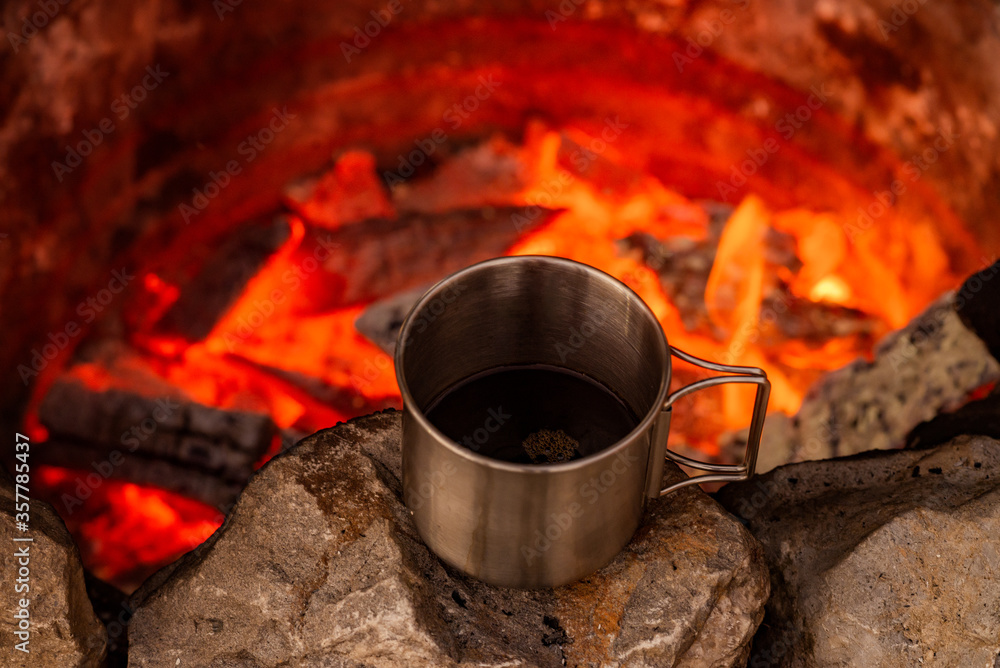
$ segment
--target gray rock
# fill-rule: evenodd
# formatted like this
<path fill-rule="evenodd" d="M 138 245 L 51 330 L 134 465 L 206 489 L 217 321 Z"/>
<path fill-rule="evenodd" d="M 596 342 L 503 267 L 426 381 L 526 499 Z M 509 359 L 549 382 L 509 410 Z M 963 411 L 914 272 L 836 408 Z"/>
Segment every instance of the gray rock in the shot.
<path fill-rule="evenodd" d="M 105 628 L 95 614 L 87 594 L 83 569 L 76 546 L 62 521 L 50 505 L 34 499 L 30 499 L 29 530 L 23 533 L 15 528 L 15 483 L 0 466 L 0 545 L 0 571 L 3 575 L 4 614 L 0 618 L 0 637 L 3 643 L 3 666 L 51 666 L 88 668 L 100 666 L 106 654 L 107 636 Z M 28 600 L 29 620 L 27 654 L 13 648 L 25 639 L 13 635 L 20 630 L 13 616 L 21 599 Z M 29 570 L 27 577 L 20 574 L 25 561 Z M 14 542 L 14 538 L 33 538 L 31 542 Z M 27 558 L 15 554 L 26 547 L 28 554 Z M 15 586 L 29 586 L 27 591 L 17 592 Z"/>
<path fill-rule="evenodd" d="M 553 590 L 528 591 L 496 588 L 463 576 L 444 566 L 420 541 L 400 497 L 400 414 L 386 411 L 317 433 L 275 458 L 255 475 L 224 524 L 206 543 L 151 578 L 132 598 L 136 612 L 130 624 L 130 666 L 455 666 L 735 666 L 744 663 L 768 593 L 768 578 L 759 547 L 746 530 L 700 490 L 689 489 L 657 502 L 632 542 L 611 564 L 583 581 Z"/>
<path fill-rule="evenodd" d="M 986 437 L 962 437 L 935 449 L 867 453 L 847 458 L 787 465 L 753 481 L 728 486 L 718 495 L 724 506 L 743 517 L 765 548 L 771 570 L 772 595 L 760 633 L 754 641 L 750 666 L 826 667 L 969 666 L 993 667 L 1000 657 L 1000 444 Z"/>
<path fill-rule="evenodd" d="M 1000 365 L 977 334 L 964 324 L 954 308 L 967 301 L 964 296 L 956 303 L 956 294 L 951 292 L 944 295 L 904 328 L 892 333 L 879 343 L 871 361 L 861 359 L 825 375 L 809 390 L 797 414 L 792 418 L 779 414 L 769 415 L 763 434 L 757 470 L 763 472 L 788 462 L 824 459 L 872 450 L 903 447 L 909 432 L 922 422 L 961 406 L 972 391 L 1000 379 Z M 738 439 L 732 446 L 741 450 L 743 442 Z"/>

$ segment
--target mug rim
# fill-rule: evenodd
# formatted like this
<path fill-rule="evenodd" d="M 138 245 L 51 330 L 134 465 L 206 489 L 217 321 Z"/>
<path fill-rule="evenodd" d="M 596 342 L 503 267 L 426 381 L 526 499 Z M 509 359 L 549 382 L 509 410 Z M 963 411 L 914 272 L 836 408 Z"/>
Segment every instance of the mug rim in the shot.
<path fill-rule="evenodd" d="M 593 266 L 563 257 L 543 255 L 517 255 L 493 258 L 470 265 L 443 278 L 426 291 L 408 312 L 397 338 L 394 359 L 397 382 L 403 402 L 404 415 L 408 412 L 442 444 L 456 454 L 474 463 L 487 465 L 494 469 L 515 473 L 542 474 L 573 471 L 587 467 L 594 461 L 617 454 L 645 432 L 649 430 L 663 409 L 672 375 L 672 361 L 669 344 L 661 324 L 646 302 L 626 284 L 613 276 Z M 525 260 L 533 260 L 584 271 L 595 278 L 627 292 L 628 296 L 636 301 L 644 315 L 653 322 L 662 335 L 657 338 L 657 346 L 661 347 L 665 363 L 660 372 L 660 386 L 653 404 L 633 430 L 609 446 L 581 458 L 566 462 L 534 464 L 523 464 L 508 462 L 483 455 L 462 446 L 446 435 L 431 422 L 413 399 L 406 380 L 404 370 L 405 341 L 409 338 L 409 332 L 414 324 L 413 315 L 434 299 L 449 285 L 474 272 L 493 267 L 519 263 Z"/>

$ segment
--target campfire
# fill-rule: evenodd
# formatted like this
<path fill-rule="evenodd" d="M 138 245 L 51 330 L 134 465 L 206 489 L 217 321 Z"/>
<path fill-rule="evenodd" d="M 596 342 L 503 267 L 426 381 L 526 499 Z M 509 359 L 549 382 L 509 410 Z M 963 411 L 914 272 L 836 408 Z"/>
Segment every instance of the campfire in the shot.
<path fill-rule="evenodd" d="M 764 447 L 811 420 L 818 385 L 857 359 L 874 360 L 880 345 L 972 275 L 996 262 L 998 192 L 996 112 L 1000 90 L 984 65 L 954 77 L 955 58 L 928 53 L 907 31 L 925 28 L 973 64 L 1000 48 L 980 27 L 987 18 L 927 5 L 900 18 L 880 2 L 840 0 L 789 14 L 774 3 L 686 3 L 631 7 L 567 1 L 538 12 L 501 0 L 484 7 L 383 5 L 312 8 L 313 18 L 225 1 L 198 17 L 179 5 L 173 18 L 132 16 L 135 26 L 167 21 L 161 30 L 107 40 L 124 64 L 105 80 L 55 47 L 84 16 L 68 6 L 20 35 L 4 82 L 17 100 L 0 130 L 0 176 L 12 232 L 0 236 L 0 306 L 15 320 L 0 356 L 14 372 L 2 419 L 32 440 L 32 495 L 52 503 L 73 535 L 87 570 L 126 593 L 216 532 L 256 470 L 306 436 L 345 421 L 402 405 L 392 358 L 397 333 L 409 309 L 426 289 L 461 267 L 498 256 L 553 255 L 589 264 L 623 281 L 651 308 L 671 344 L 705 360 L 765 369 L 772 385 Z M 719 464 L 734 460 L 749 423 L 753 388 L 729 385 L 685 399 L 670 428 L 670 449 Z M 939 407 L 951 409 L 989 394 L 993 385 L 969 382 Z M 698 381 L 705 371 L 676 362 L 674 387 Z M 783 451 L 769 465 L 793 459 Z M 29 62 L 45 63 L 38 78 Z"/>
<path fill-rule="evenodd" d="M 358 149 L 343 153 L 325 172 L 291 182 L 283 193 L 283 211 L 269 223 L 235 226 L 230 239 L 185 282 L 156 262 L 140 270 L 121 333 L 89 340 L 29 416 L 33 437 L 52 444 L 40 480 L 44 496 L 66 511 L 66 521 L 83 547 L 84 563 L 101 577 L 127 588 L 201 542 L 215 529 L 247 476 L 287 442 L 350 418 L 400 404 L 390 347 L 409 300 L 450 268 L 496 255 L 552 254 L 590 264 L 624 281 L 652 308 L 672 344 L 705 359 L 767 368 L 773 387 L 771 410 L 794 415 L 807 389 L 825 372 L 871 353 L 873 342 L 909 321 L 943 291 L 960 283 L 941 233 L 923 221 L 892 220 L 875 230 L 858 229 L 858 220 L 822 209 L 772 207 L 753 193 L 731 203 L 689 196 L 643 170 L 616 140 L 628 127 L 620 117 L 606 120 L 600 131 L 531 123 L 521 143 L 497 135 L 461 149 L 426 176 L 391 185 L 393 172 L 379 173 L 374 156 Z M 75 398 L 95 414 L 113 417 L 141 397 L 161 393 L 176 397 L 174 412 L 189 404 L 214 408 L 233 423 L 262 416 L 275 427 L 250 443 L 241 467 L 221 464 L 219 435 L 166 417 L 143 426 L 143 410 L 134 411 L 139 429 L 124 422 L 109 438 L 86 414 L 68 422 L 59 392 L 75 384 L 73 392 L 106 398 Z M 719 442 L 748 424 L 750 403 L 736 386 L 698 400 L 680 414 L 671 445 L 724 460 Z M 75 446 L 98 458 L 122 444 L 151 464 L 147 472 L 113 466 L 67 468 L 57 463 L 88 459 L 72 453 Z M 211 493 L 192 485 L 189 476 L 213 476 Z M 674 378 L 677 385 L 696 379 L 698 372 L 681 367 Z M 165 442 L 184 430 L 192 432 L 187 440 Z"/>

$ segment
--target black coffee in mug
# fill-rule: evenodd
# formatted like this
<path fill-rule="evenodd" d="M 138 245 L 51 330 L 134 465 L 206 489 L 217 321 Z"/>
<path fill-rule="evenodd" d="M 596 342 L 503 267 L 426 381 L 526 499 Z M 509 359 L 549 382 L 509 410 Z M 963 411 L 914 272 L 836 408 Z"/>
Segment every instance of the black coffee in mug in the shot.
<path fill-rule="evenodd" d="M 617 443 L 638 425 L 638 418 L 619 397 L 602 384 L 582 374 L 555 366 L 535 365 L 500 367 L 472 376 L 449 388 L 432 403 L 425 413 L 429 421 L 450 439 L 474 452 L 503 461 L 528 464 L 548 464 L 579 459 Z"/>

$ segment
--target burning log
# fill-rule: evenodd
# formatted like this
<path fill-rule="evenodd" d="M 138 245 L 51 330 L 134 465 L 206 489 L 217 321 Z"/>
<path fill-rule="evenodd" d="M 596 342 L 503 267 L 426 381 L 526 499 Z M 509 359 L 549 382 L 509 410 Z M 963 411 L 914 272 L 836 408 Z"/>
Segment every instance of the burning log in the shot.
<path fill-rule="evenodd" d="M 235 364 L 272 377 L 277 384 L 291 396 L 321 403 L 342 415 L 367 414 L 398 407 L 400 402 L 394 397 L 369 398 L 359 392 L 357 387 L 341 387 L 332 385 L 321 379 L 301 373 L 254 362 L 234 356 L 227 358 Z M 357 378 L 354 383 L 360 382 Z"/>
<path fill-rule="evenodd" d="M 796 296 L 779 276 L 784 273 L 798 271 L 802 264 L 794 251 L 794 240 L 784 233 L 769 228 L 765 233 L 762 249 L 768 280 L 764 285 L 760 306 L 761 311 L 782 314 L 771 326 L 761 327 L 761 345 L 776 345 L 790 339 L 797 339 L 807 343 L 820 344 L 832 338 L 859 336 L 868 344 L 879 329 L 879 322 L 869 315 L 855 309 L 824 301 L 815 301 Z M 680 236 L 661 240 L 640 231 L 618 242 L 624 253 L 637 253 L 643 263 L 657 273 L 664 291 L 678 310 L 685 327 L 690 330 L 715 330 L 706 305 L 706 290 L 715 260 L 722 229 L 732 212 L 731 208 L 716 207 L 709 236 L 703 240 Z"/>
<path fill-rule="evenodd" d="M 38 452 L 41 463 L 86 470 L 95 469 L 102 477 L 118 477 L 175 491 L 218 507 L 232 501 L 254 470 L 254 465 L 271 446 L 278 429 L 268 415 L 210 408 L 176 396 L 153 399 L 132 392 L 115 389 L 95 391 L 72 379 L 61 379 L 54 384 L 40 406 L 39 421 L 49 430 L 50 439 Z"/>
<path fill-rule="evenodd" d="M 158 334 L 193 341 L 201 340 L 210 332 L 218 320 L 237 299 L 250 279 L 259 271 L 269 257 L 288 239 L 289 227 L 285 220 L 279 219 L 269 224 L 247 224 L 240 227 L 206 260 L 192 280 L 181 287 L 180 295 L 155 326 Z"/>
<path fill-rule="evenodd" d="M 92 488 L 86 481 L 86 476 L 95 474 L 102 476 L 104 471 L 110 470 L 109 478 L 126 480 L 136 484 L 169 490 L 218 509 L 228 508 L 236 500 L 253 469 L 246 470 L 243 479 L 238 481 L 224 479 L 219 473 L 197 469 L 192 461 L 182 464 L 163 459 L 166 455 L 148 452 L 125 454 L 105 444 L 93 444 L 56 437 L 48 439 L 33 457 L 38 464 L 61 467 L 87 472 L 81 478 L 82 484 Z M 72 513 L 84 500 L 85 492 L 81 493 L 78 486 L 73 492 L 74 496 L 62 498 L 63 508 Z"/>
<path fill-rule="evenodd" d="M 443 157 L 430 175 L 400 183 L 393 173 L 385 174 L 392 187 L 392 204 L 401 212 L 443 213 L 448 211 L 486 206 L 506 206 L 519 202 L 519 196 L 529 184 L 524 176 L 532 169 L 522 149 L 500 136 L 495 136 L 488 140 L 465 148 L 452 156 Z"/>
<path fill-rule="evenodd" d="M 1000 365 L 996 357 L 995 315 L 1000 309 L 1000 281 L 995 280 L 1000 270 L 1000 262 L 971 276 L 960 290 L 946 294 L 904 328 L 888 336 L 877 347 L 872 361 L 860 360 L 829 374 L 811 388 L 796 416 L 769 415 L 757 468 L 763 472 L 787 462 L 828 458 L 876 449 L 893 449 L 904 445 L 911 430 L 940 413 L 958 408 L 978 389 L 1000 379 Z"/>
<path fill-rule="evenodd" d="M 686 328 L 690 330 L 712 330 L 712 324 L 705 301 L 705 293 L 715 260 L 722 228 L 732 211 L 729 207 L 718 207 L 713 216 L 710 236 L 702 240 L 681 236 L 662 240 L 640 231 L 618 242 L 624 253 L 637 253 L 645 265 L 657 273 L 664 291 L 677 309 Z M 776 345 L 789 339 L 796 339 L 813 344 L 820 344 L 832 338 L 860 336 L 864 342 L 870 342 L 879 329 L 879 322 L 869 315 L 855 309 L 823 301 L 814 301 L 795 296 L 784 281 L 774 278 L 765 284 L 761 302 L 761 311 L 781 314 L 770 327 L 761 327 L 761 345 Z M 769 228 L 765 235 L 762 251 L 769 278 L 780 275 L 782 269 L 794 272 L 803 265 L 794 252 L 794 241 L 786 234 Z"/>
<path fill-rule="evenodd" d="M 309 228 L 292 261 L 306 269 L 302 290 L 295 292 L 293 309 L 299 313 L 317 313 L 369 302 L 434 281 L 469 264 L 504 254 L 522 234 L 545 222 L 552 212 L 545 211 L 527 226 L 516 225 L 511 221 L 516 214 L 523 213 L 523 207 L 485 207 L 457 210 L 439 214 L 405 213 L 394 219 L 370 219 L 332 231 Z M 308 273 L 308 258 L 322 256 L 321 271 Z M 318 252 L 319 247 L 330 249 L 329 253 Z"/>
<path fill-rule="evenodd" d="M 284 203 L 311 225 L 333 230 L 343 225 L 371 218 L 394 218 L 396 213 L 377 174 L 375 159 L 371 154 L 363 151 L 349 151 L 338 158 L 332 169 L 318 177 L 297 180 L 285 187 Z"/>
<path fill-rule="evenodd" d="M 189 342 L 204 340 L 266 263 L 286 243 L 286 262 L 278 264 L 276 287 L 291 296 L 292 311 L 300 315 L 326 312 L 379 299 L 435 280 L 466 265 L 503 254 L 524 234 L 545 223 L 555 211 L 541 208 L 526 218 L 524 207 L 495 205 L 478 189 L 464 189 L 479 201 L 447 201 L 455 182 L 473 181 L 488 190 L 487 183 L 500 179 L 494 189 L 510 203 L 517 181 L 500 177 L 492 170 L 482 173 L 482 151 L 497 149 L 490 143 L 455 159 L 440 173 L 415 187 L 401 187 L 395 197 L 395 209 L 378 182 L 371 155 L 353 151 L 341 157 L 330 172 L 318 178 L 293 184 L 286 191 L 285 203 L 303 219 L 292 224 L 291 240 L 287 221 L 280 219 L 270 226 L 246 225 L 205 261 L 194 278 L 180 287 L 180 295 L 154 327 L 157 337 L 179 338 Z M 440 210 L 427 209 L 428 203 L 454 207 Z M 415 201 L 415 192 L 425 193 L 427 201 Z"/>

